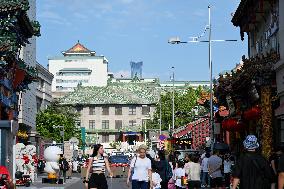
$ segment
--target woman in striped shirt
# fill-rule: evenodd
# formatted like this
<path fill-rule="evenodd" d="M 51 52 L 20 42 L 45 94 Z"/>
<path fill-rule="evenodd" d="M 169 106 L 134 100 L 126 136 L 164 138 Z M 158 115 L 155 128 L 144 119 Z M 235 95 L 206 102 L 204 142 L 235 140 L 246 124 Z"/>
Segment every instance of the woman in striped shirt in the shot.
<path fill-rule="evenodd" d="M 109 162 L 107 158 L 103 156 L 104 152 L 103 146 L 100 144 L 96 144 L 95 146 L 94 144 L 93 154 L 89 160 L 89 162 L 86 175 L 86 179 L 89 179 L 90 179 L 85 181 L 86 185 L 87 188 L 92 189 L 108 189 L 107 181 L 105 175 L 105 169 L 106 167 L 111 178 L 113 175 L 110 169 Z M 91 167 L 92 169 L 92 173 L 90 177 L 90 178 L 89 178 L 89 174 Z"/>

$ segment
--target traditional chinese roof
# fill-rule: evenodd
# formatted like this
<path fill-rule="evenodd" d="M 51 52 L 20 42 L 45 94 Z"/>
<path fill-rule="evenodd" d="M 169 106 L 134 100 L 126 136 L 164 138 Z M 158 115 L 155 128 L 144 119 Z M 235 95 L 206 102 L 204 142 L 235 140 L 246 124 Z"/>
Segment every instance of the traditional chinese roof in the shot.
<path fill-rule="evenodd" d="M 235 12 L 233 17 L 231 21 L 235 27 L 240 27 L 240 32 L 242 40 L 244 39 L 244 32 L 246 32 L 257 29 L 256 28 L 255 24 L 256 26 L 260 21 L 262 22 L 266 22 L 266 21 L 263 15 L 267 13 L 274 5 L 276 1 L 255 0 L 241 0 L 240 4 Z"/>
<path fill-rule="evenodd" d="M 0 23 L 1 26 L 0 31 L 0 55 L 14 54 L 18 52 L 18 48 L 20 48 L 28 43 L 28 39 L 35 35 L 36 36 L 40 36 L 40 24 L 36 21 L 31 21 L 28 16 L 27 12 L 29 8 L 29 4 L 28 0 L 0 0 L 0 18 L 1 16 Z"/>
<path fill-rule="evenodd" d="M 95 56 L 95 51 L 91 51 L 88 49 L 78 41 L 73 47 L 66 51 L 65 51 L 61 53 L 65 56 L 75 55 L 77 54 L 81 55 L 83 54 L 91 56 Z"/>
<path fill-rule="evenodd" d="M 94 87 L 96 86 L 89 87 L 85 87 L 79 86 L 75 91 L 68 94 L 60 100 L 61 104 L 66 105 L 71 105 L 78 104 L 82 105 L 97 104 L 97 105 L 110 104 L 154 104 L 158 102 L 159 92 L 162 89 L 154 88 L 158 86 L 157 84 L 138 83 L 132 82 L 134 83 L 111 83 L 107 85 L 109 86 L 103 87 Z"/>
<path fill-rule="evenodd" d="M 20 10 L 27 11 L 29 8 L 29 4 L 28 0 L 0 0 L 0 12 L 5 12 L 9 11 Z"/>

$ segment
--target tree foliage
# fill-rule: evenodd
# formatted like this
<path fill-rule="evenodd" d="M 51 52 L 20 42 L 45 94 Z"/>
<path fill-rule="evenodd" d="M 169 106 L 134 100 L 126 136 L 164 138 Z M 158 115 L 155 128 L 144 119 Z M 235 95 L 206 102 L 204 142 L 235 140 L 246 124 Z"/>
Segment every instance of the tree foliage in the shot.
<path fill-rule="evenodd" d="M 175 112 L 174 110 L 175 116 L 175 128 L 179 126 L 183 126 L 192 121 L 197 117 L 195 116 L 200 116 L 204 115 L 208 113 L 208 109 L 204 108 L 203 106 L 199 106 L 198 101 L 201 95 L 204 90 L 201 86 L 196 89 L 190 87 L 183 90 L 176 90 L 175 93 L 174 98 Z M 161 110 L 162 130 L 168 130 L 169 126 L 172 127 L 172 91 L 168 91 L 168 92 L 161 94 L 160 100 L 161 102 Z M 160 106 L 159 102 L 156 106 L 156 111 L 153 120 L 149 123 L 147 123 L 147 128 L 155 128 L 155 129 L 159 128 L 160 110 Z"/>
<path fill-rule="evenodd" d="M 50 139 L 57 142 L 62 142 L 63 138 L 60 134 L 61 133 L 59 132 L 63 130 L 63 128 L 54 128 L 54 126 L 64 126 L 64 139 L 66 141 L 70 139 L 71 137 L 75 137 L 79 139 L 80 140 L 81 138 L 79 129 L 77 129 L 76 124 L 76 120 L 79 116 L 75 109 L 76 108 L 70 107 L 61 106 L 57 103 L 59 102 L 53 102 L 46 110 L 38 112 L 36 119 L 36 128 L 38 133 L 42 136 L 47 139 Z"/>

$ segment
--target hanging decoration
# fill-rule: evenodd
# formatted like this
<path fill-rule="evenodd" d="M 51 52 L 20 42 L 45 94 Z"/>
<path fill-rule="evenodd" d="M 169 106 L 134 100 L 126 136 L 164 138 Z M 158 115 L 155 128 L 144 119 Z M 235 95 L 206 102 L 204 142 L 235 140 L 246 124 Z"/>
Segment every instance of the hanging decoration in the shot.
<path fill-rule="evenodd" d="M 246 120 L 255 120 L 260 118 L 261 114 L 261 109 L 258 105 L 256 106 L 255 106 L 248 110 L 243 113 L 243 118 Z"/>
<path fill-rule="evenodd" d="M 245 127 L 244 123 L 239 119 L 237 118 L 230 118 L 223 120 L 222 124 L 222 128 L 227 131 L 239 132 L 240 131 L 244 129 Z"/>

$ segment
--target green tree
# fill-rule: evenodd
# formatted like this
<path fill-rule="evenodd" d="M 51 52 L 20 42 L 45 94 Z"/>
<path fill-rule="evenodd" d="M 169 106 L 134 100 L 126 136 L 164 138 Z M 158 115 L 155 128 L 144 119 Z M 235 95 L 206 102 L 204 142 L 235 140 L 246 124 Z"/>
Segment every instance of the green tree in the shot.
<path fill-rule="evenodd" d="M 60 106 L 58 102 L 54 102 L 54 103 L 50 105 L 47 109 L 38 113 L 36 119 L 36 128 L 38 133 L 45 138 L 53 140 L 57 142 L 62 142 L 63 138 L 60 134 L 61 133 L 59 132 L 63 130 L 63 128 L 54 128 L 54 126 L 62 126 L 64 125 L 64 141 L 68 140 L 72 137 L 76 137 L 80 140 L 81 140 L 80 133 L 79 129 L 77 129 L 76 124 L 76 120 L 79 116 L 75 109 L 75 108 L 72 107 Z"/>
<path fill-rule="evenodd" d="M 201 86 L 196 89 L 194 89 L 190 87 L 186 89 L 177 89 L 175 92 L 175 127 L 182 126 L 183 126 L 190 122 L 194 120 L 195 116 L 195 112 L 193 110 L 197 105 L 198 107 L 198 114 L 199 116 L 204 115 L 209 112 L 203 107 L 198 106 L 198 102 L 197 102 L 201 95 L 202 91 L 204 91 L 204 90 Z M 171 90 L 161 94 L 161 108 L 162 126 L 162 130 L 168 130 L 169 125 L 172 126 L 172 94 Z M 152 129 L 158 129 L 159 127 L 160 109 L 159 103 L 155 106 L 157 107 L 153 120 L 147 123 L 147 129 L 151 128 Z"/>

